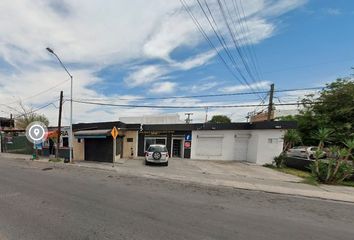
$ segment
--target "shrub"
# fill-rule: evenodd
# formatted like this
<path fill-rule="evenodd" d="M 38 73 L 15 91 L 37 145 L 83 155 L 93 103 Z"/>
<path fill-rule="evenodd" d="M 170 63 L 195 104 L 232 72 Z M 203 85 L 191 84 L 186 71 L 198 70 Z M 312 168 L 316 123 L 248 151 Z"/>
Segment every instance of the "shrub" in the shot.
<path fill-rule="evenodd" d="M 346 178 L 350 177 L 354 170 L 353 165 L 349 162 L 337 159 L 329 159 L 327 160 L 318 160 L 314 162 L 314 163 L 310 165 L 311 171 L 312 176 L 318 181 L 322 183 L 331 184 L 336 184 L 340 183 L 346 179 Z"/>
<path fill-rule="evenodd" d="M 286 154 L 282 153 L 280 155 L 273 158 L 274 160 L 274 162 L 276 167 L 279 168 L 283 167 L 284 163 L 285 155 Z"/>

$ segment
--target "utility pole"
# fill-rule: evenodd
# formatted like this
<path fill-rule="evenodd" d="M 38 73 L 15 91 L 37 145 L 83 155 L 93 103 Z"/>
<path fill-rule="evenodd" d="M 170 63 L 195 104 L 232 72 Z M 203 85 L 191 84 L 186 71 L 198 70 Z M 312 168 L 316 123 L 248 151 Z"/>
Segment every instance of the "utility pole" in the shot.
<path fill-rule="evenodd" d="M 206 111 L 205 120 L 205 124 L 208 120 L 208 107 L 205 107 L 205 113 Z"/>
<path fill-rule="evenodd" d="M 274 84 L 271 84 L 271 86 L 269 96 L 268 112 L 267 119 L 267 121 L 270 121 L 271 119 L 272 114 L 273 110 L 273 102 L 274 88 Z"/>
<path fill-rule="evenodd" d="M 58 125 L 58 130 L 57 143 L 56 154 L 56 158 L 60 157 L 59 156 L 60 141 L 61 131 L 61 124 L 62 112 L 63 96 L 63 91 L 61 91 L 60 94 L 59 110 Z"/>
<path fill-rule="evenodd" d="M 191 120 L 191 115 L 193 115 L 193 113 L 185 113 L 185 114 L 187 117 L 185 120 L 186 123 L 189 124 L 191 123 L 192 119 Z"/>

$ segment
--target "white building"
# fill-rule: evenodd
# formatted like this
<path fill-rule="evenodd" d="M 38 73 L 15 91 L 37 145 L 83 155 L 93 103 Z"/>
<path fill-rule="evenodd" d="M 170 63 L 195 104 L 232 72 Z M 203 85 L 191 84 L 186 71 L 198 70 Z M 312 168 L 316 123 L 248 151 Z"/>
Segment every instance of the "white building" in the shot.
<path fill-rule="evenodd" d="M 199 130 L 192 130 L 191 159 L 208 160 L 243 161 L 262 165 L 268 163 L 272 163 L 274 157 L 279 155 L 282 151 L 283 145 L 283 139 L 286 129 L 295 127 L 288 125 L 286 126 L 280 122 L 262 122 L 258 123 L 250 124 L 250 129 L 245 125 L 226 126 L 227 129 L 220 130 L 216 129 L 212 130 L 207 130 L 203 129 Z M 255 125 L 255 129 L 251 127 Z"/>
<path fill-rule="evenodd" d="M 133 117 L 121 117 L 120 116 L 119 121 L 129 124 L 180 124 L 185 122 L 180 119 L 178 114 L 165 114 L 163 115 L 149 115 Z"/>

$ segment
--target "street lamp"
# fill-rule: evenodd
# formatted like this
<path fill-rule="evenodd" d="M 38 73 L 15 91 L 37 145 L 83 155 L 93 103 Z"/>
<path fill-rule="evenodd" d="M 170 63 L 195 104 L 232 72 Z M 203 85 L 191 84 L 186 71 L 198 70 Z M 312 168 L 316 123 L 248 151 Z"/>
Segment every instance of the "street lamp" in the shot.
<path fill-rule="evenodd" d="M 70 163 L 74 162 L 73 161 L 73 138 L 72 120 L 73 106 L 72 108 L 73 98 L 73 77 L 69 72 L 63 63 L 58 56 L 51 48 L 47 47 L 46 50 L 50 53 L 54 55 L 58 60 L 60 64 L 64 69 L 70 77 L 70 121 L 69 140 L 69 155 Z"/>

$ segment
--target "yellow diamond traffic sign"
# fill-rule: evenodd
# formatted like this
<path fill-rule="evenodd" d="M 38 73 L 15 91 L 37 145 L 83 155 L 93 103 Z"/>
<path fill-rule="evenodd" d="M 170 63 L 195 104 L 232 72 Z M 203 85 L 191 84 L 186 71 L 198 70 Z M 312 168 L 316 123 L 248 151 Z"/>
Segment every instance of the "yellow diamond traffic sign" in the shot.
<path fill-rule="evenodd" d="M 112 137 L 115 139 L 116 139 L 118 135 L 118 131 L 116 127 L 113 127 L 112 131 L 111 132 Z"/>

